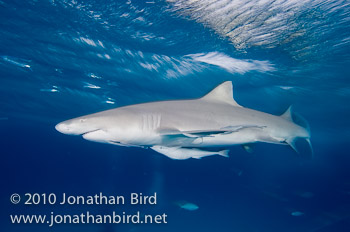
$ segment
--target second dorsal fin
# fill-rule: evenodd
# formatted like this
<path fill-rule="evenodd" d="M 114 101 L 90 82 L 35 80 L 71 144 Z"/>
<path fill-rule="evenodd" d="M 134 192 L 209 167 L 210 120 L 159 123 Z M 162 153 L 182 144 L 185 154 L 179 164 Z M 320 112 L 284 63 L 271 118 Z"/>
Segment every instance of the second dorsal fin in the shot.
<path fill-rule="evenodd" d="M 290 107 L 280 116 L 282 117 L 286 119 L 286 120 L 293 121 L 292 114 L 292 106 L 288 106 Z"/>
<path fill-rule="evenodd" d="M 227 103 L 231 105 L 241 107 L 234 99 L 233 96 L 233 91 L 232 82 L 230 81 L 226 81 L 219 85 L 207 94 L 201 98 L 202 100 L 213 101 L 222 102 Z"/>

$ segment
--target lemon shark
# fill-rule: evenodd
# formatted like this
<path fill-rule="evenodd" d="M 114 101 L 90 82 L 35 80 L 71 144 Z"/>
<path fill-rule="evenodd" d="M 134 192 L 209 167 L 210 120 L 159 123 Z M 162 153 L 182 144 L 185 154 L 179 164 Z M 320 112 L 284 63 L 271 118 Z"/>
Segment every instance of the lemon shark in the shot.
<path fill-rule="evenodd" d="M 206 156 L 219 155 L 227 157 L 228 150 L 212 151 L 212 147 L 225 147 L 235 145 L 242 145 L 249 151 L 249 144 L 260 142 L 289 145 L 296 150 L 295 142 L 297 138 L 304 138 L 311 147 L 310 138 L 310 132 L 307 128 L 293 122 L 291 107 L 284 113 L 278 116 L 243 107 L 236 102 L 233 97 L 233 87 L 231 81 L 226 81 L 218 86 L 201 98 L 189 100 L 180 100 L 162 101 L 131 105 L 104 111 L 64 121 L 56 125 L 56 129 L 62 133 L 70 135 L 81 135 L 86 140 L 122 146 L 133 146 L 152 149 L 173 159 L 185 159 L 194 158 L 199 159 Z"/>

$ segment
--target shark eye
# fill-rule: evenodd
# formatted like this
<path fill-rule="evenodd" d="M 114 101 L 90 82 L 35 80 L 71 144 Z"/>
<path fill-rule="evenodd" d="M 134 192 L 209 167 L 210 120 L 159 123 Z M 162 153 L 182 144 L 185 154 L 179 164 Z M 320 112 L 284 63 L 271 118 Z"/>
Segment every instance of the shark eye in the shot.
<path fill-rule="evenodd" d="M 87 120 L 85 119 L 80 119 L 80 122 L 85 122 Z"/>

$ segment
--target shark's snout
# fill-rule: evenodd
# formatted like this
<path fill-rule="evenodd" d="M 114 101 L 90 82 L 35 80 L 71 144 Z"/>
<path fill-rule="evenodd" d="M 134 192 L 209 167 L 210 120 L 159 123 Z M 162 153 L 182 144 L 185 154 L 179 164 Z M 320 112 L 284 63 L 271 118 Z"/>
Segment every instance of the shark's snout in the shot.
<path fill-rule="evenodd" d="M 55 126 L 55 129 L 60 132 L 64 134 L 71 135 L 83 135 L 92 132 L 96 131 L 99 129 L 93 124 L 89 124 L 85 122 L 87 120 L 83 119 L 79 119 L 77 120 L 68 120 L 60 123 Z"/>
<path fill-rule="evenodd" d="M 69 125 L 68 127 L 67 125 L 63 123 L 60 123 L 56 125 L 55 128 L 56 130 L 64 134 L 71 134 L 70 131 Z"/>

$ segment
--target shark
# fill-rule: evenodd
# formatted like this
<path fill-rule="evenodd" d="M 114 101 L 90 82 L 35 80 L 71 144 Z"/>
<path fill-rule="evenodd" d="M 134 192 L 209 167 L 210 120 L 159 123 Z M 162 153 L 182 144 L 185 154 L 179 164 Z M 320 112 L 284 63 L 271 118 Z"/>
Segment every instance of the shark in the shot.
<path fill-rule="evenodd" d="M 183 160 L 191 158 L 200 159 L 207 156 L 218 155 L 228 158 L 228 150 L 212 151 L 212 149 L 218 149 L 240 144 L 250 153 L 252 144 L 259 142 L 288 145 L 297 151 L 296 140 L 301 139 L 305 140 L 312 150 L 310 139 L 311 134 L 308 126 L 300 125 L 293 121 L 293 116 L 291 106 L 281 115 L 275 115 L 240 106 L 233 97 L 233 86 L 231 81 L 225 81 L 202 97 L 196 99 L 161 101 L 130 105 L 91 114 L 64 121 L 56 125 L 56 130 L 66 135 L 81 135 L 85 140 L 121 146 L 149 148 L 172 159 Z"/>

